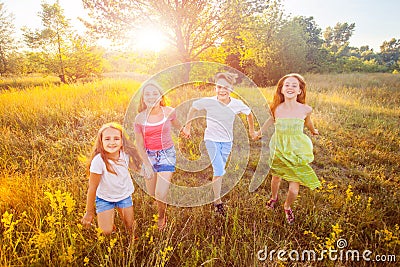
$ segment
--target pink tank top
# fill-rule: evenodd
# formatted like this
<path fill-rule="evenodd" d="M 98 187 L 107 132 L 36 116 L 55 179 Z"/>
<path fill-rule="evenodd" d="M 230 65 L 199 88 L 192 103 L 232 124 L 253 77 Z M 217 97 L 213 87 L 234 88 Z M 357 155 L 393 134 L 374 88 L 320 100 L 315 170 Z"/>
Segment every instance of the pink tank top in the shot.
<path fill-rule="evenodd" d="M 169 117 L 165 116 L 164 108 L 162 108 L 163 114 L 163 118 L 161 121 L 154 123 L 150 123 L 146 120 L 144 124 L 139 124 L 135 123 L 135 132 L 141 133 L 143 135 L 145 148 L 151 150 L 161 150 L 171 148 L 174 144 L 171 135 L 171 121 L 176 118 L 176 113 L 173 111 Z"/>

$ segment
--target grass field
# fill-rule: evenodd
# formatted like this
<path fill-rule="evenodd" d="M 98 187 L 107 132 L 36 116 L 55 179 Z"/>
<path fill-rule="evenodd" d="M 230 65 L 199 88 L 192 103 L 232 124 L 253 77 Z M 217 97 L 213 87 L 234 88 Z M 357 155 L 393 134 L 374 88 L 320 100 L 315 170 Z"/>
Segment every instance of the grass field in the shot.
<path fill-rule="evenodd" d="M 123 122 L 127 106 L 140 84 L 136 81 L 111 79 L 81 85 L 64 85 L 46 84 L 14 89 L 10 83 L 0 94 L 0 265 L 5 266 L 391 266 L 400 261 L 400 164 L 400 76 L 392 74 L 360 74 L 314 75 L 305 75 L 308 85 L 308 104 L 314 108 L 313 121 L 321 136 L 312 137 L 315 156 L 312 166 L 323 183 L 322 187 L 314 192 L 302 187 L 294 208 L 296 223 L 290 227 L 286 223 L 281 201 L 276 212 L 266 210 L 265 205 L 270 195 L 270 176 L 254 194 L 247 190 L 257 162 L 257 153 L 251 154 L 242 178 L 236 187 L 223 198 L 229 208 L 226 220 L 215 215 L 210 205 L 190 208 L 168 207 L 168 229 L 160 234 L 156 227 L 156 209 L 151 198 L 137 186 L 133 195 L 138 239 L 130 245 L 118 218 L 117 222 L 118 232 L 108 237 L 102 236 L 95 227 L 88 230 L 82 229 L 80 221 L 85 209 L 87 182 L 85 171 L 86 159 L 98 129 L 103 123 L 111 121 Z M 300 260 L 303 251 L 315 251 L 316 259 Z M 272 101 L 273 87 L 261 89 L 267 99 Z M 178 171 L 173 178 L 179 181 L 186 180 L 185 173 Z M 284 199 L 288 184 L 283 182 L 279 197 Z M 362 255 L 365 250 L 371 250 L 370 261 L 363 260 Z M 359 261 L 346 257 L 357 251 L 361 254 Z M 335 261 L 323 250 L 337 250 Z M 260 146 L 260 140 L 249 144 L 253 150 Z M 287 260 L 278 259 L 278 249 L 287 252 L 280 257 Z M 188 180 L 206 179 L 192 174 Z M 196 152 L 182 151 L 188 155 Z M 178 105 L 171 99 L 172 106 Z"/>

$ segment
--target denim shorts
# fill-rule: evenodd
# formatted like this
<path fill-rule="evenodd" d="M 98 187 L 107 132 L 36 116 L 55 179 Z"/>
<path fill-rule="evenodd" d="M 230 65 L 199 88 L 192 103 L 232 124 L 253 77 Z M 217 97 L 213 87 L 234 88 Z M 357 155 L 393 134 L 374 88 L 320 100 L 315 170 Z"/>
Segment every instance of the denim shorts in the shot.
<path fill-rule="evenodd" d="M 111 202 L 100 198 L 96 196 L 96 213 L 98 213 L 112 209 L 117 208 L 127 208 L 133 206 L 132 197 L 133 196 L 130 196 L 122 200 L 115 202 Z"/>
<path fill-rule="evenodd" d="M 174 146 L 171 147 L 166 149 L 160 150 L 150 150 L 146 149 L 147 154 L 150 161 L 153 166 L 153 170 L 156 172 L 173 172 L 175 171 L 176 159 L 176 152 Z"/>
<path fill-rule="evenodd" d="M 216 176 L 222 176 L 226 173 L 225 168 L 226 163 L 232 148 L 232 142 L 216 142 L 208 140 L 205 140 L 205 145 L 212 164 L 213 170 L 213 175 Z"/>

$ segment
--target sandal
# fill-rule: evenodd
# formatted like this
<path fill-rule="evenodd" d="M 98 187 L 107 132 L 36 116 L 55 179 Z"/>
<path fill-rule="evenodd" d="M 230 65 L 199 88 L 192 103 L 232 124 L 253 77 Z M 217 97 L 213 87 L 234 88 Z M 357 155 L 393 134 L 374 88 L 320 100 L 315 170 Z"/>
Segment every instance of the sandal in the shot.
<path fill-rule="evenodd" d="M 293 212 L 291 208 L 287 209 L 284 209 L 286 217 L 288 224 L 290 224 L 290 225 L 294 223 L 295 218 Z"/>
<path fill-rule="evenodd" d="M 270 198 L 270 199 L 266 204 L 267 208 L 273 210 L 274 208 L 275 203 L 278 201 L 278 196 L 276 199 Z"/>
<path fill-rule="evenodd" d="M 223 203 L 219 203 L 221 204 L 214 204 L 215 209 L 215 213 L 216 212 L 222 216 L 222 217 L 226 217 L 226 212 L 224 208 Z"/>

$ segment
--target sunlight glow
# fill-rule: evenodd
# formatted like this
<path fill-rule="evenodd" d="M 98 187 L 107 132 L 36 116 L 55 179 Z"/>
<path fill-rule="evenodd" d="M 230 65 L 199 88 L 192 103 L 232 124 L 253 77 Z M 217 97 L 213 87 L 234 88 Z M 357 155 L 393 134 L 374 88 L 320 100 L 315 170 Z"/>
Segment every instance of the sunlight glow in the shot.
<path fill-rule="evenodd" d="M 165 34 L 163 34 L 163 32 L 156 28 L 146 27 L 147 28 L 142 28 L 136 31 L 132 34 L 131 41 L 134 47 L 135 48 L 142 51 L 148 51 L 159 52 L 165 48 L 166 48 L 168 43 L 167 42 Z"/>

